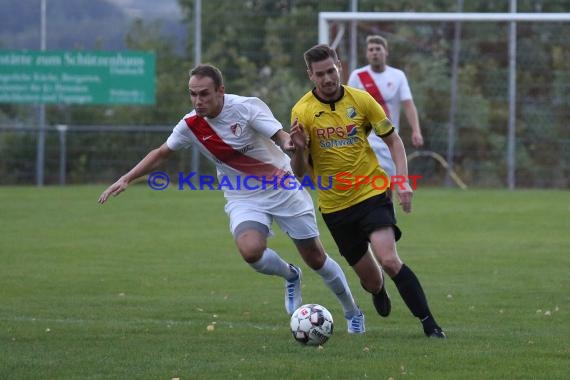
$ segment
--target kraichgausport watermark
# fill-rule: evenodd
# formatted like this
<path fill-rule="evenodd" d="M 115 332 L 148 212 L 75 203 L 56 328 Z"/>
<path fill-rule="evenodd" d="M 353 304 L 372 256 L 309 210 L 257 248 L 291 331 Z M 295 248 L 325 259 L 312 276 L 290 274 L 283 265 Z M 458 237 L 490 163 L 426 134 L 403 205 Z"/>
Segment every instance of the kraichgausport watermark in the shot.
<path fill-rule="evenodd" d="M 399 175 L 391 176 L 389 180 L 386 176 L 380 175 L 374 176 L 356 175 L 346 172 L 340 172 L 333 176 L 317 176 L 314 181 L 309 175 L 298 178 L 291 174 L 287 174 L 280 176 L 263 176 L 247 175 L 243 176 L 237 175 L 231 177 L 227 176 L 199 175 L 195 172 L 187 173 L 178 172 L 178 190 L 276 190 L 280 189 L 287 190 L 301 190 L 305 189 L 316 190 L 333 190 L 347 191 L 352 189 L 357 190 L 365 186 L 370 186 L 377 190 L 385 191 L 388 187 L 393 190 L 397 187 L 403 190 L 407 182 L 414 191 L 417 187 L 417 181 L 423 176 L 419 175 L 411 175 L 405 176 Z M 152 190 L 165 190 L 170 184 L 170 178 L 165 172 L 153 172 L 148 176 L 147 183 Z"/>

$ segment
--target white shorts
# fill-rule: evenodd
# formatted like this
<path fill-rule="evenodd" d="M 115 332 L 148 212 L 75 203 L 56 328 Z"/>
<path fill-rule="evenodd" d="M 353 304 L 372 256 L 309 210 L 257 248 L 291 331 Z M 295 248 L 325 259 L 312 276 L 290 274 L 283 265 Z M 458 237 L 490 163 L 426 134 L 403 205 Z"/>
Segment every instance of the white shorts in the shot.
<path fill-rule="evenodd" d="M 273 220 L 277 223 L 283 232 L 293 239 L 299 240 L 318 237 L 319 233 L 317 225 L 313 203 L 309 194 L 304 190 L 268 190 L 279 192 L 287 191 L 285 196 L 278 196 L 271 200 L 265 199 L 262 201 L 250 198 L 228 200 L 225 210 L 230 220 L 230 230 L 233 234 L 237 226 L 242 223 L 248 221 L 259 222 L 267 227 L 271 236 L 273 233 L 271 228 Z"/>

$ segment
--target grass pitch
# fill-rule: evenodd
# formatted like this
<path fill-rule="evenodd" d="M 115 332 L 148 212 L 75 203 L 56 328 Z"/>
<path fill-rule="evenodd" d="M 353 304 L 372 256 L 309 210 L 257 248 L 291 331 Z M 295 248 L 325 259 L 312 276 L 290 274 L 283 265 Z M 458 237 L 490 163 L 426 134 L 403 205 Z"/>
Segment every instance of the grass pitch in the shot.
<path fill-rule="evenodd" d="M 348 336 L 340 305 L 295 253 L 292 243 L 278 230 L 269 245 L 304 270 L 303 301 L 325 304 L 335 318 L 335 334 L 323 348 L 303 347 L 292 340 L 283 303 L 282 280 L 257 274 L 242 261 L 233 244 L 223 209 L 224 199 L 220 191 L 154 191 L 140 184 L 102 206 L 95 203 L 104 186 L 66 187 L 0 187 L 0 379 L 365 379 L 566 379 L 570 371 L 570 191 L 515 191 L 418 189 L 412 215 L 397 214 L 404 236 L 398 247 L 400 255 L 421 280 L 434 313 L 448 335 L 446 342 L 425 339 L 419 323 L 408 312 L 391 281 L 387 285 L 393 301 L 392 315 L 386 319 L 376 316 L 369 295 L 362 290 L 355 275 L 340 256 L 326 228 L 321 224 L 322 239 L 329 252 L 345 269 L 354 294 L 366 316 L 367 333 L 363 336 Z"/>

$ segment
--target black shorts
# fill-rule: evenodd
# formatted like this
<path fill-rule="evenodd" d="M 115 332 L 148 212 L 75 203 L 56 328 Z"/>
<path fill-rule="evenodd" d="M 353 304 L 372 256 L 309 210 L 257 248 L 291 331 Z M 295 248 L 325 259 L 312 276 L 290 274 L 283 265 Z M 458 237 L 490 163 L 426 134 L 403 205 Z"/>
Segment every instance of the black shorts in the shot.
<path fill-rule="evenodd" d="M 322 214 L 324 220 L 329 230 L 339 249 L 340 253 L 351 266 L 355 265 L 366 253 L 368 249 L 369 237 L 372 232 L 382 227 L 393 226 L 396 241 L 399 240 L 402 234 L 396 223 L 396 219 L 393 204 L 389 192 L 372 197 L 346 209 L 330 213 Z"/>

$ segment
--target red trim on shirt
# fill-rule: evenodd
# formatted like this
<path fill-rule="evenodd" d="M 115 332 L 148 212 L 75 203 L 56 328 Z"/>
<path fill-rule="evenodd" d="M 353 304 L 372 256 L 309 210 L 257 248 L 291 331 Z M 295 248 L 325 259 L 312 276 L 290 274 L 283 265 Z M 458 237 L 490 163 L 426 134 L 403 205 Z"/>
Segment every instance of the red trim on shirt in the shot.
<path fill-rule="evenodd" d="M 362 71 L 357 74 L 359 77 L 363 85 L 367 92 L 371 94 L 376 101 L 381 105 L 384 110 L 387 117 L 390 118 L 390 113 L 386 103 L 383 97 L 379 88 L 368 71 Z"/>
<path fill-rule="evenodd" d="M 224 141 L 214 130 L 204 118 L 196 115 L 184 119 L 187 125 L 199 141 L 212 155 L 225 164 L 247 175 L 251 175 L 263 177 L 282 177 L 286 172 L 270 164 L 246 155 L 235 149 Z"/>

